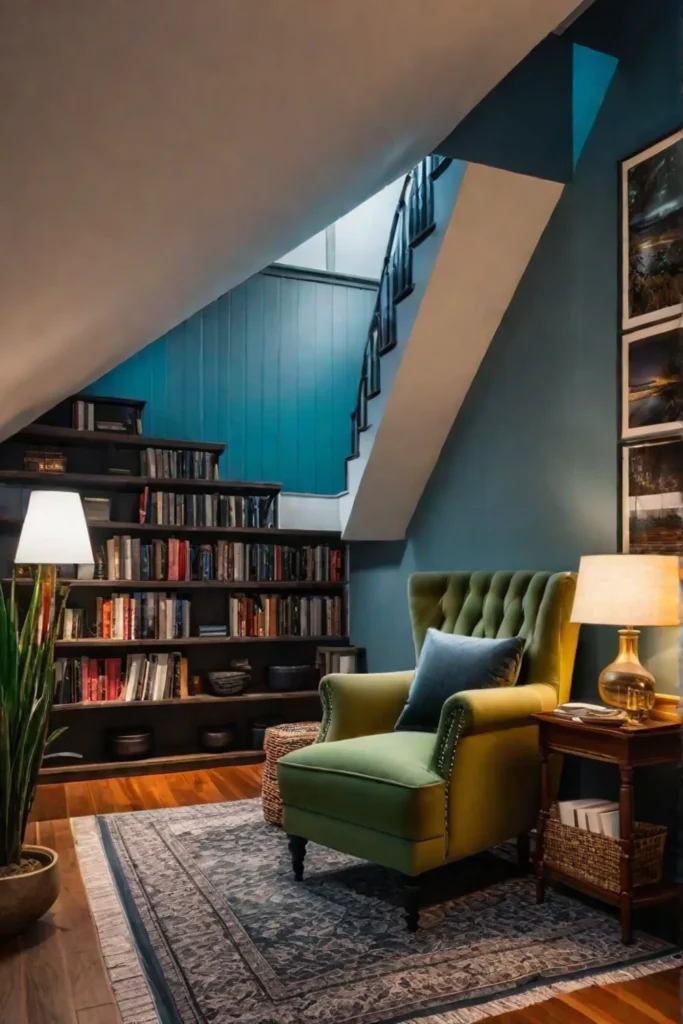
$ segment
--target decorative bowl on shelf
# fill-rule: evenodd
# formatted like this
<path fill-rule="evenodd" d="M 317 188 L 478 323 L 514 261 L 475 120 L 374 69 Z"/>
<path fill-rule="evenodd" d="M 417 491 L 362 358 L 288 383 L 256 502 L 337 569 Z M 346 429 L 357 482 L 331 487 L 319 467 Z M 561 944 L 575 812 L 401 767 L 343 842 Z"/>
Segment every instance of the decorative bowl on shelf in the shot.
<path fill-rule="evenodd" d="M 112 753 L 116 759 L 126 760 L 150 756 L 152 745 L 152 732 L 148 729 L 136 729 L 117 732 L 110 734 L 110 741 Z"/>
<path fill-rule="evenodd" d="M 312 687 L 314 666 L 310 665 L 297 665 L 293 666 L 269 666 L 267 680 L 268 690 L 275 692 L 288 692 L 308 689 Z"/>
<path fill-rule="evenodd" d="M 215 696 L 224 697 L 237 695 L 242 693 L 250 678 L 248 673 L 241 671 L 236 671 L 226 670 L 224 671 L 215 671 L 209 672 L 207 678 L 209 691 Z"/>
<path fill-rule="evenodd" d="M 229 749 L 233 741 L 234 735 L 234 731 L 230 725 L 199 728 L 199 743 L 201 748 L 206 751 L 225 751 Z"/>

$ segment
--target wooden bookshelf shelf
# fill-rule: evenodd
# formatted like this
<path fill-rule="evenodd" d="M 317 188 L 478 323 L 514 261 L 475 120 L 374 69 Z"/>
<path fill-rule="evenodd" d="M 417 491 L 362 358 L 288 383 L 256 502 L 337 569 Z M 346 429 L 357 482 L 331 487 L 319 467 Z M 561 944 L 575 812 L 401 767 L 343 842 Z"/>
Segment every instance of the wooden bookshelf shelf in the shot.
<path fill-rule="evenodd" d="M 127 522 L 109 521 L 88 521 L 88 530 L 128 534 L 149 533 L 157 535 L 214 535 L 230 537 L 256 537 L 263 543 L 277 543 L 289 539 L 293 541 L 316 540 L 331 543 L 341 543 L 341 535 L 339 531 L 256 527 L 193 526 Z M 22 517 L 0 517 L 0 530 L 19 530 L 23 522 Z"/>
<path fill-rule="evenodd" d="M 78 780 L 118 777 L 133 775 L 183 771 L 242 764 L 260 764 L 266 759 L 263 751 L 251 749 L 218 753 L 194 753 L 172 754 L 137 760 L 92 763 L 86 762 L 75 764 L 41 768 L 38 781 L 45 784 Z"/>
<path fill-rule="evenodd" d="M 275 483 L 252 483 L 243 481 L 215 480 L 203 480 L 180 478 L 156 478 L 130 475 L 81 473 L 53 473 L 23 470 L 0 470 L 0 483 L 11 483 L 51 488 L 64 487 L 75 489 L 139 491 L 145 487 L 155 490 L 164 490 L 174 492 L 217 492 L 229 494 L 277 495 L 281 490 L 282 485 Z"/>
<path fill-rule="evenodd" d="M 34 423 L 17 432 L 10 440 L 25 440 L 57 443 L 61 446 L 77 446 L 108 445 L 116 447 L 151 448 L 179 450 L 192 450 L 222 454 L 227 446 L 223 443 L 180 440 L 160 438 L 115 431 L 87 431 L 69 427 L 54 426 L 38 423 Z"/>
<path fill-rule="evenodd" d="M 122 648 L 179 648 L 193 646 L 209 646 L 228 645 L 298 643 L 341 645 L 347 643 L 347 638 L 342 636 L 289 636 L 247 637 L 201 637 L 195 636 L 172 639 L 150 639 L 120 640 L 97 638 L 84 638 L 76 640 L 58 640 L 55 646 L 60 649 L 99 648 L 111 647 Z"/>
<path fill-rule="evenodd" d="M 205 589 L 244 592 L 248 591 L 267 592 L 294 591 L 337 592 L 343 590 L 344 582 L 318 581 L 198 581 L 183 581 L 165 580 L 161 581 L 119 580 L 96 580 L 60 579 L 59 582 L 68 585 L 71 589 L 122 590 L 140 591 L 151 590 L 168 590 L 175 591 L 193 589 Z M 18 586 L 33 586 L 33 579 L 21 578 L 15 581 Z M 4 585 L 11 585 L 11 579 L 6 578 L 1 581 Z"/>
<path fill-rule="evenodd" d="M 173 706 L 186 708 L 190 706 L 207 705 L 256 704 L 287 701 L 299 701 L 304 700 L 321 701 L 317 689 L 285 692 L 264 691 L 250 692 L 232 696 L 222 697 L 205 694 L 183 698 L 171 698 L 159 700 L 137 701 L 96 701 L 54 705 L 53 713 L 85 711 L 116 708 L 121 710 L 128 709 L 138 712 L 141 708 L 169 707 Z"/>

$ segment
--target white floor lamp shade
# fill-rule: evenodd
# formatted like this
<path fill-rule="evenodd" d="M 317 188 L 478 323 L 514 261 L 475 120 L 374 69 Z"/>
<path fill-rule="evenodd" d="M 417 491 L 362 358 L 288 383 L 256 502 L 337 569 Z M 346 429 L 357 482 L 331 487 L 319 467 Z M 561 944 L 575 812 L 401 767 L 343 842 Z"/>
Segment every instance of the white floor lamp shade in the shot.
<path fill-rule="evenodd" d="M 87 564 L 95 562 L 80 494 L 76 492 L 39 490 L 31 492 L 15 558 L 15 563 L 52 565 L 59 564 Z"/>

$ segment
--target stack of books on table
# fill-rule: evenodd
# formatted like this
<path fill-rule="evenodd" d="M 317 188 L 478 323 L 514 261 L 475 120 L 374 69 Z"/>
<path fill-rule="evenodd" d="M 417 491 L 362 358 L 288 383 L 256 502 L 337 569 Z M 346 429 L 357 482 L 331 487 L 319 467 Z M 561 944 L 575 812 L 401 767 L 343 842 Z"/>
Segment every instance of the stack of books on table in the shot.
<path fill-rule="evenodd" d="M 618 839 L 620 834 L 619 827 L 619 804 L 609 800 L 594 798 L 585 798 L 557 802 L 561 823 Z"/>
<path fill-rule="evenodd" d="M 601 705 L 578 702 L 571 702 L 556 706 L 552 713 L 557 716 L 587 723 L 598 723 L 619 725 L 626 721 L 626 713 L 616 708 Z"/>

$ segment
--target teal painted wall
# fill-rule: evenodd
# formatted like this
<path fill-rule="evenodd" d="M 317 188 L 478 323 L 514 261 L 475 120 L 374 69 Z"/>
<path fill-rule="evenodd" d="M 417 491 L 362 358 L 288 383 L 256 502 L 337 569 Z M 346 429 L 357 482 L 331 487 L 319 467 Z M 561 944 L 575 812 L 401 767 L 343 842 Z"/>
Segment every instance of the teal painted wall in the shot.
<path fill-rule="evenodd" d="M 352 546 L 352 641 L 367 647 L 370 670 L 399 669 L 414 664 L 405 593 L 408 574 L 415 570 L 522 568 L 576 569 L 581 553 L 617 551 L 619 509 L 618 462 L 618 161 L 682 124 L 679 1 L 659 0 L 660 17 L 621 60 L 579 160 L 574 181 L 566 188 L 477 375 L 414 516 L 405 543 Z M 586 629 L 582 644 L 582 671 L 577 674 L 579 695 L 594 694 L 597 670 L 612 656 L 613 632 Z M 654 642 L 649 632 L 650 654 L 662 685 L 674 688 L 677 670 L 675 630 L 666 630 Z"/>
<path fill-rule="evenodd" d="M 407 578 L 412 571 L 469 569 L 577 569 L 581 554 L 616 552 L 620 509 L 618 469 L 618 161 L 683 124 L 680 52 L 680 2 L 658 0 L 659 17 L 647 35 L 639 34 L 629 52 L 624 52 L 577 166 L 575 180 L 567 186 L 476 377 L 410 525 L 406 542 L 351 546 L 351 642 L 366 647 L 369 671 L 404 669 L 415 665 L 406 597 Z M 616 654 L 615 630 L 583 627 L 573 691 L 577 699 L 597 700 L 597 674 Z M 637 812 L 645 820 L 663 821 L 673 828 L 677 781 L 671 769 L 642 769 L 637 782 Z M 678 680 L 678 638 L 676 629 L 643 631 L 643 653 L 662 690 L 675 691 Z M 614 797 L 619 783 L 612 765 L 598 771 L 590 762 L 567 762 L 564 783 L 569 792 Z M 683 820 L 678 872 L 683 881 Z"/>
<path fill-rule="evenodd" d="M 228 442 L 221 470 L 226 478 L 280 482 L 289 490 L 325 494 L 338 492 L 345 487 L 345 460 L 350 445 L 350 413 L 354 406 L 362 356 L 376 294 L 373 288 L 260 273 L 205 308 L 103 376 L 88 389 L 90 393 L 147 399 L 143 426 L 148 435 Z"/>

